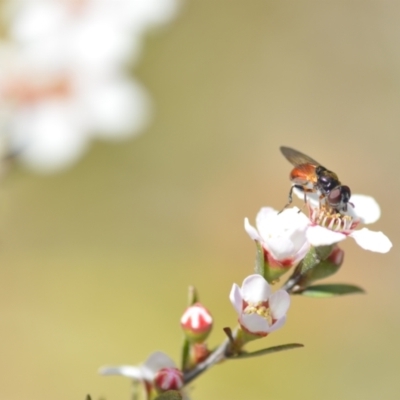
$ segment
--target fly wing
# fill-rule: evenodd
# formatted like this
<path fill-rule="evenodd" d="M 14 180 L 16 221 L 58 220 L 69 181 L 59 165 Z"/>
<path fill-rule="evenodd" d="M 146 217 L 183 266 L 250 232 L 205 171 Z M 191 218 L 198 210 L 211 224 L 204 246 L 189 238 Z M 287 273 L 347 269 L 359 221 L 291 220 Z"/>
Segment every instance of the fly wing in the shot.
<path fill-rule="evenodd" d="M 289 147 L 281 146 L 280 149 L 282 153 L 288 161 L 297 167 L 304 164 L 311 164 L 317 166 L 321 165 L 320 163 L 308 156 L 294 149 Z"/>

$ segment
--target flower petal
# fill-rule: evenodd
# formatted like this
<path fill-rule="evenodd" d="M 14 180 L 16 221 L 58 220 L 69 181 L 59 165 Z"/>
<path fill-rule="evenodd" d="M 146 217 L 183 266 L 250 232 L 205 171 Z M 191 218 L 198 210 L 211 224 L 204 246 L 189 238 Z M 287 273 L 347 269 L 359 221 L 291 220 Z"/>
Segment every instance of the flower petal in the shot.
<path fill-rule="evenodd" d="M 253 274 L 245 278 L 242 285 L 241 290 L 241 295 L 244 300 L 249 303 L 257 303 L 261 301 L 265 301 L 269 298 L 271 291 L 270 287 L 268 283 L 262 276 L 257 274 Z"/>
<path fill-rule="evenodd" d="M 278 214 L 277 211 L 271 208 L 262 208 L 256 218 L 260 239 L 264 247 L 276 261 L 295 259 L 299 251 L 303 249 L 304 245 L 308 243 L 305 233 L 309 225 L 309 220 L 302 212 L 301 214 L 296 206 L 285 210 Z"/>
<path fill-rule="evenodd" d="M 257 334 L 258 333 L 267 333 L 270 331 L 270 327 L 266 319 L 259 315 L 255 313 L 251 314 L 242 314 L 240 317 L 239 321 L 242 326 L 246 328 L 249 332 Z"/>
<path fill-rule="evenodd" d="M 74 107 L 67 102 L 53 100 L 55 101 L 43 101 L 39 105 L 25 108 L 16 113 L 10 125 L 11 139 L 11 147 L 17 151 L 19 150 L 22 161 L 30 167 L 41 172 L 52 172 L 69 166 L 75 162 L 86 150 L 88 146 L 88 139 L 84 121 L 76 115 Z"/>
<path fill-rule="evenodd" d="M 148 95 L 144 88 L 137 82 L 116 74 L 98 82 L 91 90 L 86 99 L 86 107 L 89 119 L 91 123 L 91 130 L 103 139 L 120 140 L 141 133 L 149 122 L 151 113 L 150 100 Z"/>
<path fill-rule="evenodd" d="M 295 231 L 305 231 L 309 223 L 309 221 L 305 214 L 301 213 L 297 207 L 285 209 L 280 213 L 271 208 L 262 208 L 256 217 L 257 228 L 264 241 L 271 237 L 284 236 L 288 236 Z"/>
<path fill-rule="evenodd" d="M 355 206 L 353 207 L 350 205 L 348 208 L 350 216 L 354 214 L 356 218 L 360 219 L 362 223 L 366 224 L 370 224 L 376 222 L 380 217 L 381 213 L 379 205 L 373 197 L 359 194 L 351 195 L 350 202 Z"/>
<path fill-rule="evenodd" d="M 305 256 L 308 252 L 310 248 L 310 243 L 307 238 L 307 241 L 305 241 L 296 254 L 293 259 L 293 265 L 297 265 Z"/>
<path fill-rule="evenodd" d="M 306 215 L 297 207 L 293 207 L 291 208 L 287 208 L 283 210 L 280 214 L 278 214 L 277 218 L 279 218 L 279 224 L 284 224 L 284 226 L 294 228 L 304 228 L 308 225 L 309 221 Z"/>
<path fill-rule="evenodd" d="M 165 368 L 176 368 L 176 365 L 174 361 L 166 354 L 160 351 L 156 351 L 149 356 L 144 363 L 143 366 L 144 367 L 150 371 L 155 375 L 160 369 Z"/>
<path fill-rule="evenodd" d="M 132 366 L 106 366 L 101 368 L 100 368 L 98 372 L 102 375 L 118 375 L 127 377 L 136 380 L 143 380 L 142 369 L 138 367 Z"/>
<path fill-rule="evenodd" d="M 284 290 L 278 290 L 270 296 L 269 300 L 269 304 L 273 318 L 277 320 L 285 316 L 287 312 L 290 305 L 290 295 Z"/>
<path fill-rule="evenodd" d="M 386 253 L 392 248 L 392 244 L 388 237 L 381 232 L 370 231 L 370 229 L 364 228 L 357 231 L 352 232 L 349 236 L 350 236 L 356 241 L 358 245 L 364 249 L 376 252 L 382 253 Z"/>
<path fill-rule="evenodd" d="M 238 315 L 240 315 L 242 311 L 243 307 L 242 306 L 243 302 L 240 289 L 238 285 L 237 284 L 233 284 L 229 297 L 230 300 Z"/>
<path fill-rule="evenodd" d="M 295 253 L 294 243 L 288 238 L 284 237 L 278 237 L 274 238 L 271 238 L 263 244 L 275 260 L 280 261 L 285 259 L 289 259 L 293 257 Z"/>
<path fill-rule="evenodd" d="M 16 41 L 21 43 L 30 45 L 33 40 L 42 40 L 50 34 L 54 33 L 60 26 L 64 26 L 66 19 L 65 7 L 63 7 L 61 3 L 55 2 L 49 2 L 41 4 L 40 2 L 28 2 L 30 3 L 25 3 L 23 7 L 19 7 L 19 11 L 10 28 L 10 36 Z"/>
<path fill-rule="evenodd" d="M 283 316 L 283 317 L 277 320 L 269 329 L 269 333 L 270 333 L 279 329 L 285 324 L 286 320 L 286 316 Z"/>
<path fill-rule="evenodd" d="M 306 236 L 311 245 L 315 246 L 330 245 L 341 241 L 345 239 L 347 235 L 337 232 L 335 232 L 321 226 L 315 225 L 317 226 L 310 226 L 307 231 Z"/>
<path fill-rule="evenodd" d="M 270 207 L 262 207 L 258 213 L 257 212 L 256 221 L 256 226 L 258 230 L 262 230 L 264 226 L 268 226 L 270 222 L 270 220 L 277 216 L 278 215 L 278 211 Z"/>
<path fill-rule="evenodd" d="M 248 218 L 245 218 L 244 223 L 244 227 L 246 231 L 252 240 L 259 241 L 261 240 L 257 230 L 250 224 Z"/>

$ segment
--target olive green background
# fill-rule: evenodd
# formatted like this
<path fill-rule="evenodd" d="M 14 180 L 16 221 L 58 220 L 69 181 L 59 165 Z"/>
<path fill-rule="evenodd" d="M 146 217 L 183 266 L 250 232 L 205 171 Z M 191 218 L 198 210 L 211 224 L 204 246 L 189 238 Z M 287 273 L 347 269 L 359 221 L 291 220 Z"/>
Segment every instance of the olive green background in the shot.
<path fill-rule="evenodd" d="M 191 384 L 193 399 L 399 399 L 400 337 L 399 249 L 400 101 L 400 3 L 387 1 L 326 1 L 194 0 L 186 2 L 179 17 L 167 28 L 147 36 L 142 58 L 134 73 L 148 89 L 156 106 L 153 124 L 143 136 L 122 144 L 95 143 L 88 154 L 71 170 L 51 176 L 37 176 L 17 165 L 1 184 L 0 199 L 0 398 L 6 400 L 82 400 L 88 392 L 95 399 L 128 400 L 131 386 L 127 378 L 97 376 L 97 368 L 106 364 L 137 364 L 156 349 L 165 351 L 178 361 L 181 336 L 179 318 L 186 305 L 187 285 L 194 284 L 216 320 L 210 343 L 216 346 L 223 338 L 222 327 L 235 326 L 236 316 L 227 298 L 232 284 L 252 273 L 255 248 L 242 227 L 244 216 L 253 219 L 261 206 L 283 207 L 287 199 L 290 166 L 277 149 L 282 144 L 299 149 L 335 171 L 354 192 L 373 195 L 382 207 L 382 218 L 370 228 L 384 231 L 395 245 L 387 256 L 361 250 L 351 238 L 341 246 L 346 250 L 344 267 L 330 281 L 360 284 L 368 294 L 329 299 L 293 298 L 285 328 L 248 347 L 252 349 L 291 342 L 304 343 L 305 348 L 256 359 L 229 362 L 214 368 Z"/>

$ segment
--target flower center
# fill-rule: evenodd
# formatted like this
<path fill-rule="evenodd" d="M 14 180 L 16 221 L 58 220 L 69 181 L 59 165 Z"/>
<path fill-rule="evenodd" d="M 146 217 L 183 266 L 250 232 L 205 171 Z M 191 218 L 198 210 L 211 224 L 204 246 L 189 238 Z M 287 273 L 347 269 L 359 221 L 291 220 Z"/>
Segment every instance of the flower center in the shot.
<path fill-rule="evenodd" d="M 347 215 L 337 212 L 333 212 L 332 209 L 328 208 L 324 205 L 314 208 L 309 205 L 309 217 L 313 224 L 319 225 L 328 229 L 335 231 L 344 233 L 353 231 L 359 223 L 360 221 L 354 219 L 351 215 Z"/>
<path fill-rule="evenodd" d="M 273 319 L 271 313 L 271 311 L 268 305 L 268 303 L 264 302 L 261 302 L 257 303 L 251 303 L 246 306 L 243 311 L 244 314 L 257 314 L 267 320 L 267 321 L 271 326 L 273 323 Z"/>
<path fill-rule="evenodd" d="M 20 104 L 31 104 L 45 99 L 54 98 L 67 97 L 70 93 L 71 89 L 69 81 L 64 77 L 47 82 L 43 82 L 40 84 L 22 79 L 16 80 L 18 79 L 11 80 L 3 89 L 1 94 L 6 98 Z"/>

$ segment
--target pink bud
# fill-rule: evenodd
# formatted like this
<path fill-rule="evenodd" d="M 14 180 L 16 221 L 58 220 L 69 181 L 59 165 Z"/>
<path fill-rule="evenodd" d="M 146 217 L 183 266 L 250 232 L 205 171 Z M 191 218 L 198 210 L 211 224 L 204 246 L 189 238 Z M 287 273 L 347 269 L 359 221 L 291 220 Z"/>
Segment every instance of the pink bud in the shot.
<path fill-rule="evenodd" d="M 196 343 L 201 343 L 206 339 L 212 328 L 213 320 L 211 315 L 208 310 L 199 303 L 195 303 L 195 304 L 187 308 L 181 318 L 181 326 L 185 333 L 189 341 Z"/>
<path fill-rule="evenodd" d="M 344 251 L 340 248 L 337 246 L 335 246 L 335 247 L 327 259 L 329 261 L 338 266 L 341 266 L 344 258 Z"/>
<path fill-rule="evenodd" d="M 202 343 L 195 343 L 192 348 L 191 350 L 195 364 L 199 363 L 203 361 L 209 356 L 210 352 L 206 344 Z"/>
<path fill-rule="evenodd" d="M 170 367 L 171 368 L 163 368 L 158 371 L 154 379 L 154 384 L 156 388 L 159 392 L 163 392 L 169 390 L 180 390 L 183 386 L 184 382 L 183 381 L 183 374 L 179 369 Z"/>

